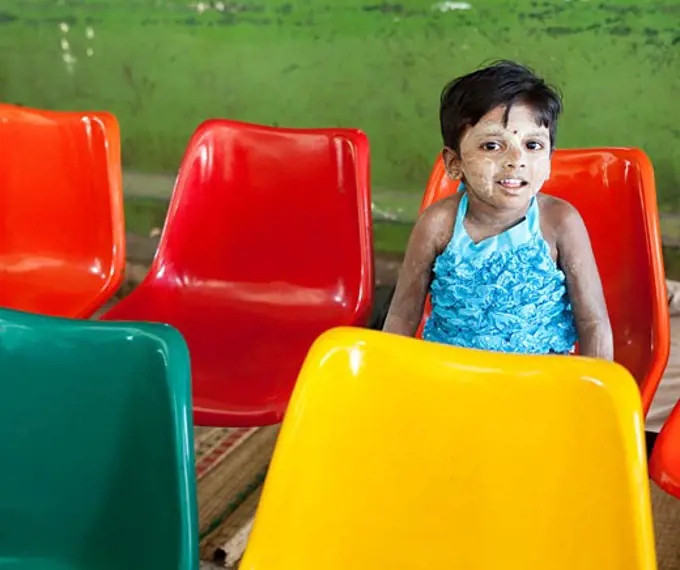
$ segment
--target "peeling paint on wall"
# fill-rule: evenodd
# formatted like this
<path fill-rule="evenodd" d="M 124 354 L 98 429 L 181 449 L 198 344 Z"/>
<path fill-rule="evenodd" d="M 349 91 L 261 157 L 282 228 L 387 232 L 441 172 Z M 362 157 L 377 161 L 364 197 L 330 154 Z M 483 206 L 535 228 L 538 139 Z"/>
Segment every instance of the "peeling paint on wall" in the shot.
<path fill-rule="evenodd" d="M 65 65 L 65 69 L 69 74 L 73 74 L 77 60 L 71 51 L 70 44 L 66 37 L 71 27 L 65 22 L 61 22 L 59 26 L 62 36 L 60 41 L 60 45 L 62 54 L 62 59 Z"/>
<path fill-rule="evenodd" d="M 456 2 L 446 1 L 444 2 L 440 2 L 434 5 L 433 8 L 441 12 L 446 12 L 460 10 L 468 10 L 473 7 L 468 3 L 462 2 Z"/>

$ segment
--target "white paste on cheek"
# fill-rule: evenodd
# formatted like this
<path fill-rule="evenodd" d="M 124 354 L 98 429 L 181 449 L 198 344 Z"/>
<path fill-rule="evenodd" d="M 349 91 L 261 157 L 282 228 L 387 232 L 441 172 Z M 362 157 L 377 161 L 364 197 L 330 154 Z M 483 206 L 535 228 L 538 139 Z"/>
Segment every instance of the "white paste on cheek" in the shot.
<path fill-rule="evenodd" d="M 497 160 L 489 156 L 479 156 L 473 153 L 468 160 L 463 159 L 462 169 L 467 183 L 478 193 L 485 196 L 492 196 L 494 189 L 494 183 L 499 171 L 499 165 Z"/>
<path fill-rule="evenodd" d="M 548 158 L 545 162 L 548 164 L 542 164 L 542 161 L 536 163 L 535 168 L 535 172 L 531 174 L 532 184 L 532 192 L 534 196 L 539 193 L 545 183 L 550 177 L 551 169 L 550 159 Z"/>

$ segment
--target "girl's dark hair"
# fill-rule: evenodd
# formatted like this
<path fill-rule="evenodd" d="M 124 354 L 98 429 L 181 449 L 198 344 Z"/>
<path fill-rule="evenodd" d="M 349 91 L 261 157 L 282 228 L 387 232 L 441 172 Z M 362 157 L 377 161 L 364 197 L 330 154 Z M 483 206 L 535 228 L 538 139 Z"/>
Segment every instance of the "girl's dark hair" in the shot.
<path fill-rule="evenodd" d="M 556 123 L 562 110 L 562 103 L 559 93 L 526 67 L 511 61 L 500 61 L 490 66 L 453 80 L 445 86 L 441 95 L 440 114 L 441 129 L 444 145 L 459 153 L 459 143 L 464 130 L 469 126 L 474 126 L 486 113 L 499 106 L 505 106 L 504 122 L 507 123 L 509 112 L 513 104 L 522 103 L 531 107 L 535 113 L 537 124 L 547 127 L 550 133 L 551 149 L 555 146 Z"/>

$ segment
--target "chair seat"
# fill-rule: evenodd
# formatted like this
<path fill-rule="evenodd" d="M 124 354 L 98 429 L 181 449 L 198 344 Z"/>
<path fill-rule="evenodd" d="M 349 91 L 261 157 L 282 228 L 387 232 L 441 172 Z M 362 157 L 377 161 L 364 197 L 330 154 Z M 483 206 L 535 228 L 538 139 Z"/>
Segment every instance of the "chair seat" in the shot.
<path fill-rule="evenodd" d="M 158 248 L 146 280 L 103 318 L 114 320 L 151 320 L 173 324 L 185 338 L 191 351 L 193 398 L 197 425 L 253 426 L 280 422 L 303 358 L 316 337 L 326 329 L 344 325 L 366 325 L 371 313 L 374 275 L 373 264 L 368 140 L 362 132 L 352 129 L 287 129 L 216 119 L 200 124 L 189 142 L 176 181 Z"/>
<path fill-rule="evenodd" d="M 2 146 L 0 157 L 0 306 L 31 313 L 73 318 L 90 317 L 112 297 L 122 282 L 125 265 L 125 238 L 120 155 L 120 134 L 117 119 L 109 113 L 46 111 L 0 103 L 0 139 Z"/>
<path fill-rule="evenodd" d="M 192 365 L 194 420 L 196 424 L 229 427 L 242 427 L 273 424 L 281 421 L 300 368 L 309 348 L 320 334 L 346 319 L 340 306 L 335 310 L 326 304 L 286 304 L 272 294 L 269 303 L 262 302 L 264 291 L 277 289 L 271 285 L 262 288 L 259 296 L 256 288 L 248 293 L 224 295 L 225 286 L 219 293 L 209 288 L 193 287 L 177 289 L 143 285 L 101 317 L 105 320 L 139 320 L 169 324 L 181 331 L 190 350 Z"/>
<path fill-rule="evenodd" d="M 655 570 L 653 531 L 643 447 L 640 397 L 633 378 L 619 365 L 592 359 L 488 353 L 355 328 L 333 330 L 320 337 L 309 352 L 281 429 L 241 568 L 252 570 L 432 570 L 436 569 L 513 570 Z"/>
<path fill-rule="evenodd" d="M 279 423 L 284 415 L 288 398 L 308 350 L 318 336 L 330 327 L 323 324 L 300 326 L 263 320 L 256 321 L 232 331 L 233 335 L 227 337 L 206 339 L 198 332 L 186 337 L 192 354 L 201 363 L 193 368 L 193 378 L 200 377 L 200 388 L 193 395 L 196 425 L 246 426 Z M 229 403 L 220 401 L 220 394 L 230 393 Z M 222 366 L 225 355 L 228 351 L 229 366 L 227 371 Z"/>
<path fill-rule="evenodd" d="M 144 323 L 104 323 L 88 320 L 56 318 L 0 309 L 0 377 L 0 454 L 4 467 L 0 472 L 0 567 L 4 570 L 128 570 L 152 567 L 167 570 L 198 570 L 198 541 L 189 354 L 180 334 L 166 326 Z"/>
<path fill-rule="evenodd" d="M 34 313 L 56 316 L 79 318 L 89 317 L 108 297 L 109 293 L 105 291 L 108 276 L 103 274 L 101 267 L 88 267 L 83 263 L 55 257 L 22 256 L 0 256 L 0 306 L 18 310 L 25 310 Z"/>

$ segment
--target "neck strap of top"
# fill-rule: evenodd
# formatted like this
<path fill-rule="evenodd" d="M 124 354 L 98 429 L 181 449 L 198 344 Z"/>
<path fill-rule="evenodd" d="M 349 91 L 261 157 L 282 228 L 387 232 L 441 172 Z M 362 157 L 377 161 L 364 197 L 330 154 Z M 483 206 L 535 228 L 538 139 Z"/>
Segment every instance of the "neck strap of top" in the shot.
<path fill-rule="evenodd" d="M 532 235 L 536 235 L 540 230 L 540 214 L 538 204 L 537 196 L 533 196 L 530 201 L 525 217 L 528 228 Z M 458 208 L 458 213 L 454 227 L 454 234 L 460 233 L 464 228 L 463 224 L 469 205 L 468 193 L 465 189 L 464 183 L 461 182 L 461 187 L 458 191 L 462 193 Z"/>

